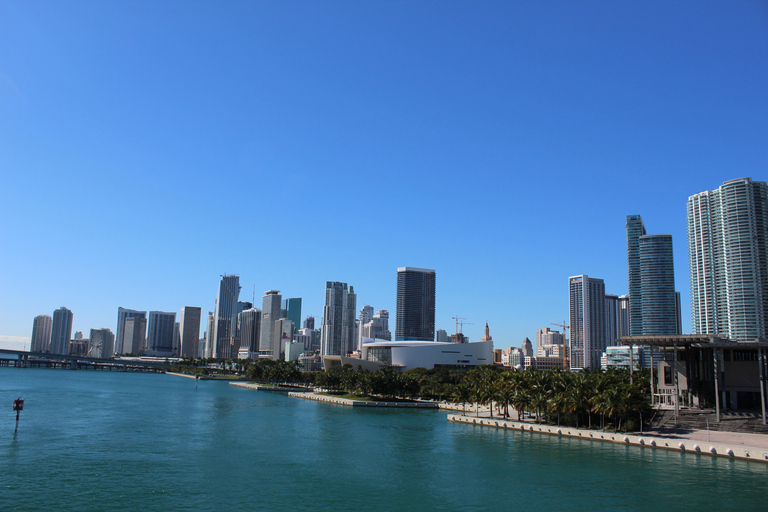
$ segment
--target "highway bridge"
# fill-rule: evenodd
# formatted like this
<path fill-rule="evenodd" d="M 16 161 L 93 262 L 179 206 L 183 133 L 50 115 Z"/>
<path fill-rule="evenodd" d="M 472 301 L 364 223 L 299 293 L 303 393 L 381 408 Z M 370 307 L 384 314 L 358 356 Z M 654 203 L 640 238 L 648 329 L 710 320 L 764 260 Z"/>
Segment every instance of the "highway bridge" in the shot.
<path fill-rule="evenodd" d="M 47 368 L 84 369 L 119 371 L 165 372 L 171 368 L 173 362 L 160 358 L 140 358 L 136 357 L 108 359 L 96 358 L 79 355 L 65 355 L 15 350 L 5 349 L 0 349 L 0 366 L 10 366 L 22 368 L 32 367 Z"/>

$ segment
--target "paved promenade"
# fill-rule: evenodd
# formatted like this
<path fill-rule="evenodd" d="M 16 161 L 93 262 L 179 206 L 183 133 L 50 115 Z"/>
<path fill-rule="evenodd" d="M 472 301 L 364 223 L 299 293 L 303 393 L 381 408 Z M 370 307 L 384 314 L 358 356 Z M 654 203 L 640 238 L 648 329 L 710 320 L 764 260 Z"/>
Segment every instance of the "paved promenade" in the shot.
<path fill-rule="evenodd" d="M 381 401 L 374 401 L 354 400 L 324 395 L 316 394 L 312 392 L 289 392 L 288 395 L 294 397 L 312 400 L 340 405 L 358 407 L 388 407 L 411 408 L 438 408 L 437 402 L 421 402 L 397 401 L 393 402 Z"/>
<path fill-rule="evenodd" d="M 699 431 L 695 434 L 675 435 L 660 435 L 654 432 L 640 434 L 636 433 L 628 434 L 557 426 L 492 418 L 485 416 L 480 417 L 456 414 L 449 414 L 447 420 L 454 422 L 566 437 L 578 438 L 593 441 L 609 442 L 633 446 L 677 451 L 768 463 L 768 443 L 761 434 L 744 434 L 721 432 L 710 432 L 710 442 L 706 442 L 706 430 L 703 434 L 703 439 L 698 439 L 703 433 Z M 739 443 L 751 443 L 749 445 Z"/>

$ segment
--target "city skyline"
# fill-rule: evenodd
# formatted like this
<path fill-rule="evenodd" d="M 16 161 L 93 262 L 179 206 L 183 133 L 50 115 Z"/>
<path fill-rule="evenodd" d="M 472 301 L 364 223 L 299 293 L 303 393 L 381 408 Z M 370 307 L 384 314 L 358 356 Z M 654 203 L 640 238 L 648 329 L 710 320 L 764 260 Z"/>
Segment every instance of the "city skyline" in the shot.
<path fill-rule="evenodd" d="M 434 327 L 453 333 L 452 315 L 469 319 L 463 332 L 476 342 L 487 320 L 498 346 L 518 346 L 542 327 L 568 319 L 567 276 L 600 276 L 610 294 L 627 294 L 625 216 L 639 212 L 653 232 L 672 235 L 676 289 L 681 292 L 683 332 L 691 332 L 686 230 L 686 199 L 742 176 L 759 181 L 768 156 L 768 65 L 764 4 L 676 2 L 672 5 L 587 2 L 569 5 L 489 2 L 482 5 L 415 3 L 392 8 L 390 4 L 268 3 L 215 6 L 220 24 L 212 24 L 209 10 L 200 5 L 186 5 L 184 18 L 170 5 L 48 5 L 44 10 L 21 2 L 0 5 L 7 29 L 0 33 L 0 158 L 6 214 L 0 228 L 0 312 L 0 347 L 29 347 L 33 319 L 65 305 L 74 315 L 72 332 L 115 327 L 116 308 L 177 312 L 189 304 L 213 312 L 219 274 L 239 274 L 244 291 L 280 289 L 285 297 L 302 297 L 302 316 L 322 317 L 325 281 L 353 283 L 360 303 L 396 312 L 393 270 L 401 266 L 433 268 L 441 274 Z M 266 244 L 274 240 L 294 242 L 289 250 Z M 212 179 L 228 193 L 213 194 Z M 126 46 L 130 34 L 146 35 Z"/>

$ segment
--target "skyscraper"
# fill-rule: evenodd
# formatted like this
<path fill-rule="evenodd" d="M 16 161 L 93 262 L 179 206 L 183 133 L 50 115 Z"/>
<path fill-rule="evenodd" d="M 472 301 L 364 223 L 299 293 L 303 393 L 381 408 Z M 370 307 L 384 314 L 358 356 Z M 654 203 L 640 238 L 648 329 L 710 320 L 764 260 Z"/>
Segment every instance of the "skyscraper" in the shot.
<path fill-rule="evenodd" d="M 124 324 L 123 339 L 124 337 L 123 354 L 144 355 L 146 348 L 147 318 L 140 316 L 126 318 Z"/>
<path fill-rule="evenodd" d="M 52 318 L 48 315 L 40 315 L 34 318 L 30 347 L 30 352 L 44 352 L 48 351 L 51 338 L 52 324 Z"/>
<path fill-rule="evenodd" d="M 281 316 L 290 320 L 294 323 L 295 328 L 298 329 L 301 324 L 302 298 L 287 298 L 282 301 L 282 308 L 284 311 Z"/>
<path fill-rule="evenodd" d="M 268 357 L 274 360 L 279 360 L 281 350 L 279 346 L 275 344 L 275 322 L 280 319 L 281 309 L 281 296 L 279 291 L 275 290 L 267 290 L 262 300 L 261 329 L 260 333 L 259 350 L 259 356 Z"/>
<path fill-rule="evenodd" d="M 186 306 L 181 308 L 180 319 L 180 341 L 181 345 L 179 353 L 180 357 L 196 358 L 199 352 L 198 343 L 200 331 L 201 311 L 201 307 L 194 307 Z"/>
<path fill-rule="evenodd" d="M 242 359 L 250 358 L 253 359 L 258 359 L 259 355 L 259 345 L 261 329 L 261 310 L 254 308 L 242 311 L 239 315 L 238 321 L 239 325 L 240 347 L 238 357 Z"/>
<path fill-rule="evenodd" d="M 677 319 L 678 314 L 674 278 L 674 271 L 672 239 L 670 234 L 643 235 L 639 240 L 640 272 L 640 285 L 642 316 L 642 335 L 647 336 L 680 334 Z"/>
<path fill-rule="evenodd" d="M 156 311 L 150 311 L 149 316 L 146 354 L 152 356 L 169 356 L 174 355 L 173 344 L 176 313 Z"/>
<path fill-rule="evenodd" d="M 641 215 L 630 215 L 626 217 L 629 302 L 629 335 L 636 336 L 647 335 L 671 335 L 680 334 L 676 319 L 679 313 L 675 299 L 674 267 L 671 234 L 647 234 Z"/>
<path fill-rule="evenodd" d="M 234 335 L 233 329 L 236 328 L 237 316 L 237 305 L 240 291 L 239 276 L 235 275 L 223 275 L 220 280 L 214 313 L 215 315 L 213 327 L 214 329 L 212 339 L 211 356 L 216 358 L 224 357 L 230 342 L 230 337 Z"/>
<path fill-rule="evenodd" d="M 54 311 L 52 323 L 51 338 L 48 351 L 53 354 L 66 355 L 68 351 L 68 347 L 71 336 L 72 328 L 73 312 L 62 306 L 61 308 Z"/>
<path fill-rule="evenodd" d="M 139 311 L 118 307 L 118 316 L 115 340 L 115 353 L 119 354 L 128 353 L 131 351 L 124 348 L 124 334 L 125 322 L 127 318 L 136 317 L 140 317 L 146 319 L 146 311 Z"/>
<path fill-rule="evenodd" d="M 750 177 L 727 181 L 716 190 L 701 192 L 689 197 L 687 205 L 687 222 L 690 272 L 692 328 L 694 334 L 711 334 L 737 341 L 750 341 L 767 337 L 766 328 L 768 321 L 768 185 L 764 182 L 752 181 Z"/>
<path fill-rule="evenodd" d="M 346 355 L 354 350 L 356 344 L 355 327 L 356 296 L 353 287 L 341 282 L 326 282 L 325 304 L 323 314 L 323 323 L 321 329 L 321 355 Z"/>
<path fill-rule="evenodd" d="M 628 276 L 629 314 L 629 323 L 630 335 L 637 336 L 642 335 L 642 309 L 640 288 L 641 284 L 640 273 L 640 260 L 639 239 L 647 233 L 644 224 L 641 215 L 627 215 L 626 220 L 627 242 Z"/>
<path fill-rule="evenodd" d="M 396 324 L 395 341 L 409 340 L 434 341 L 435 333 L 435 270 L 407 267 L 402 267 L 397 269 L 397 285 Z"/>
<path fill-rule="evenodd" d="M 599 368 L 601 357 L 607 346 L 606 310 L 605 285 L 602 279 L 591 278 L 586 275 L 569 277 L 571 343 L 570 348 L 570 369 L 583 368 Z"/>
<path fill-rule="evenodd" d="M 207 318 L 205 337 L 204 358 L 213 358 L 213 340 L 214 330 L 215 316 L 213 312 L 209 312 Z"/>

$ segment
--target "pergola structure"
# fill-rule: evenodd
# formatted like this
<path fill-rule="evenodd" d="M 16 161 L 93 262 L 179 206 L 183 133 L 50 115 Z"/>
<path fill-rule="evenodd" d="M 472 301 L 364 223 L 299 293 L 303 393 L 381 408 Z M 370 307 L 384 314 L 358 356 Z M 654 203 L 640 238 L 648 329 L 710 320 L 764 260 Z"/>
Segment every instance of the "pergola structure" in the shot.
<path fill-rule="evenodd" d="M 751 352 L 756 351 L 757 372 L 759 392 L 763 424 L 766 424 L 766 405 L 765 378 L 767 371 L 764 353 L 768 346 L 766 340 L 756 340 L 752 342 L 737 342 L 720 338 L 715 335 L 703 334 L 697 335 L 633 336 L 625 336 L 618 339 L 619 343 L 630 347 L 630 357 L 633 358 L 633 346 L 647 346 L 651 348 L 651 357 L 652 367 L 656 366 L 653 362 L 653 350 L 673 351 L 675 422 L 679 413 L 679 398 L 680 394 L 678 370 L 679 350 L 685 351 L 685 376 L 689 391 L 698 396 L 714 396 L 717 421 L 720 421 L 721 395 L 725 398 L 726 360 L 730 362 L 735 352 L 741 354 L 746 353 L 751 355 L 742 360 L 747 363 L 754 360 Z M 654 379 L 652 374 L 651 382 L 652 396 L 654 396 Z M 740 374 L 739 379 L 744 380 L 745 376 Z"/>

